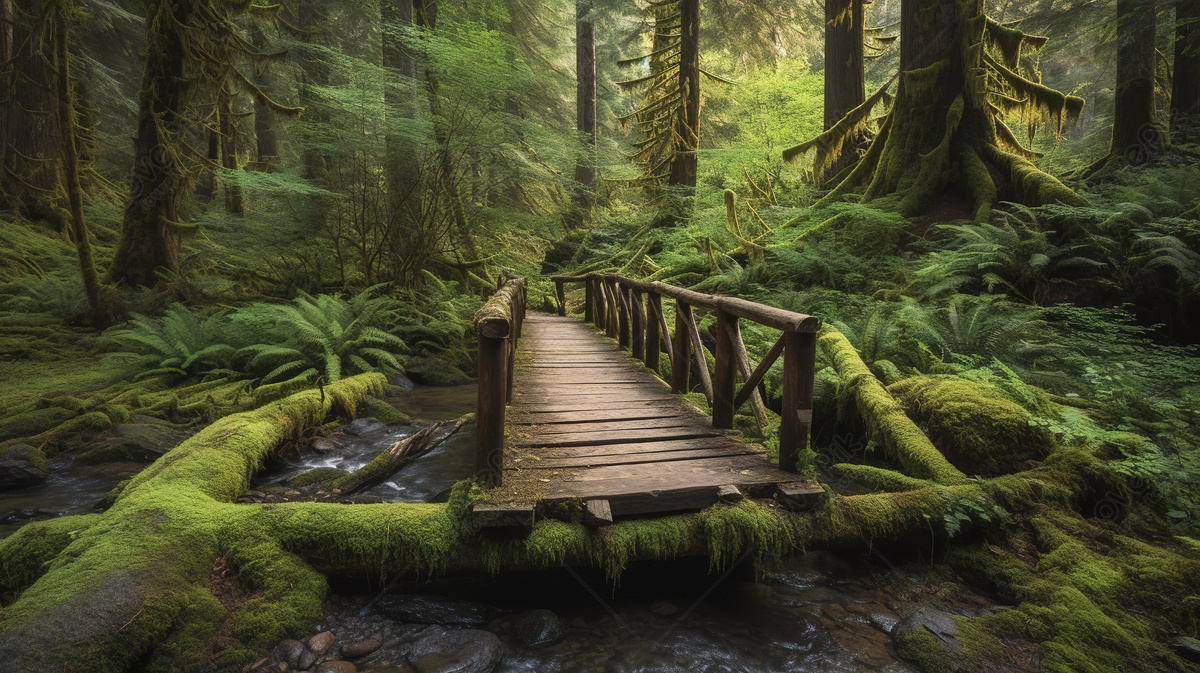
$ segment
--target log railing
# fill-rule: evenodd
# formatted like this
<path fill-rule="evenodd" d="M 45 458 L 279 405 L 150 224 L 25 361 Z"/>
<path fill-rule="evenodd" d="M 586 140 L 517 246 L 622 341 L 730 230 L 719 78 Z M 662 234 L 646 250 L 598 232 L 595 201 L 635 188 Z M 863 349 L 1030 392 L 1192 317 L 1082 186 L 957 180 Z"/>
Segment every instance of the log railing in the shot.
<path fill-rule="evenodd" d="M 499 289 L 474 316 L 474 324 L 478 337 L 478 374 L 477 433 L 475 459 L 475 473 L 489 486 L 498 486 L 502 483 L 505 418 L 506 405 L 512 399 L 514 360 L 526 308 L 526 278 L 503 273 L 498 282 Z"/>
<path fill-rule="evenodd" d="M 658 282 L 639 281 L 612 274 L 591 274 L 584 276 L 554 276 L 558 315 L 566 315 L 566 283 L 583 283 L 585 291 L 584 319 L 595 324 L 653 371 L 658 371 L 660 354 L 665 353 L 671 365 L 671 388 L 680 394 L 691 391 L 692 358 L 697 356 L 701 387 L 710 403 L 714 428 L 732 429 L 735 412 L 747 402 L 760 429 L 768 424 L 767 410 L 757 388 L 774 362 L 783 354 L 783 372 L 779 459 L 780 468 L 793 472 L 801 470 L 800 457 L 806 454 L 812 412 L 816 335 L 821 325 L 820 319 L 737 298 L 706 294 Z M 752 369 L 740 332 L 742 318 L 783 332 L 759 364 Z M 715 329 L 714 371 L 709 372 L 698 327 L 697 309 L 714 313 L 718 322 Z M 675 300 L 674 333 L 669 331 L 662 305 L 663 297 Z M 739 372 L 744 383 L 738 389 L 736 379 Z"/>

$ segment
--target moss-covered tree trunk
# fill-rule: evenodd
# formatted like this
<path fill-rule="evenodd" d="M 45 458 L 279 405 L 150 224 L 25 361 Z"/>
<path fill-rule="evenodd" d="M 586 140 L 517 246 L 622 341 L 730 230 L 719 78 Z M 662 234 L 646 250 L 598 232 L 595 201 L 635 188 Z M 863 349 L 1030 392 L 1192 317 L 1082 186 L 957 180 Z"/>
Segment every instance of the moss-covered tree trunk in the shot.
<path fill-rule="evenodd" d="M 1200 58 L 1200 3 L 1193 0 L 1177 0 L 1175 5 L 1176 17 L 1176 31 L 1174 73 L 1172 88 L 1172 131 L 1181 131 L 1200 122 Z"/>
<path fill-rule="evenodd" d="M 578 184 L 574 200 L 580 208 L 586 210 L 591 208 L 595 199 L 595 173 L 596 147 L 598 138 L 596 109 L 597 94 L 595 42 L 595 26 L 592 15 L 592 0 L 576 0 L 576 117 L 577 129 L 583 137 L 583 148 L 575 167 L 575 179 Z"/>
<path fill-rule="evenodd" d="M 864 11 L 863 0 L 825 0 L 824 128 L 827 132 L 852 110 L 865 103 L 864 80 Z M 862 138 L 852 137 L 843 142 L 839 148 L 818 147 L 815 166 L 830 166 L 814 179 L 818 185 L 823 185 L 856 157 Z M 823 152 L 837 152 L 837 157 L 822 157 Z"/>
<path fill-rule="evenodd" d="M 16 0 L 8 6 L 12 22 L 7 28 L 12 58 L 6 64 L 6 95 L 3 161 L 5 191 L 32 217 L 44 217 L 64 226 L 51 207 L 58 197 L 57 191 L 60 186 L 58 137 L 55 131 L 55 97 L 52 79 L 51 55 L 43 51 L 39 37 L 40 31 L 41 3 L 37 0 Z"/>
<path fill-rule="evenodd" d="M 78 169 L 76 105 L 71 79 L 69 49 L 70 30 L 66 4 L 69 0 L 55 0 L 54 7 L 56 71 L 57 111 L 62 170 L 71 218 L 73 237 L 75 241 L 87 303 L 89 323 L 96 327 L 101 327 L 105 321 L 104 311 L 101 305 L 100 284 L 93 257 L 90 232 L 84 219 L 82 204 L 82 191 Z"/>
<path fill-rule="evenodd" d="M 680 30 L 679 94 L 683 99 L 679 114 L 675 122 L 674 139 L 668 182 L 670 186 L 683 188 L 690 192 L 696 185 L 698 161 L 700 100 L 699 21 L 699 0 L 679 0 Z"/>
<path fill-rule="evenodd" d="M 224 190 L 226 212 L 239 215 L 244 214 L 244 201 L 241 188 L 235 181 L 236 177 L 232 174 L 239 169 L 238 154 L 238 130 L 233 109 L 234 96 L 227 81 L 220 88 L 217 101 L 221 146 L 222 167 L 226 173 L 227 182 Z"/>
<path fill-rule="evenodd" d="M 1155 39 L 1156 27 L 1156 3 L 1152 0 L 1117 0 L 1117 77 L 1112 140 L 1109 159 L 1133 165 L 1142 164 L 1162 148 L 1164 139 L 1156 119 L 1154 97 L 1156 61 Z"/>
<path fill-rule="evenodd" d="M 256 161 L 265 166 L 277 164 L 279 157 L 278 139 L 275 127 L 275 110 L 260 98 L 255 97 L 254 106 L 254 121 Z M 255 85 L 261 90 L 270 90 L 271 78 L 265 64 L 255 64 Z M 252 43 L 257 50 L 262 51 L 267 47 L 266 38 L 261 28 L 256 27 L 251 34 Z"/>
<path fill-rule="evenodd" d="M 875 201 L 908 217 L 925 213 L 943 193 L 954 190 L 970 198 L 976 221 L 987 221 L 993 204 L 1001 198 L 1033 205 L 1056 202 L 1080 204 L 1085 202 L 1058 180 L 1038 169 L 1027 159 L 1035 154 L 1022 147 L 1002 120 L 1001 105 L 1019 106 L 1031 120 L 1047 119 L 1061 128 L 1063 118 L 1078 112 L 1083 100 L 1065 96 L 1017 74 L 1019 56 L 1025 45 L 1045 42 L 989 20 L 983 12 L 983 0 L 905 0 L 902 6 L 901 35 L 901 70 L 895 103 L 868 150 L 843 180 L 817 205 L 822 206 L 852 190 L 863 189 L 863 201 Z M 842 120 L 833 130 L 804 145 L 819 144 L 862 125 L 876 103 L 876 94 Z"/>
<path fill-rule="evenodd" d="M 191 17 L 191 3 L 168 0 L 149 0 L 146 6 L 147 39 L 145 61 L 138 99 L 138 116 L 134 147 L 134 159 L 121 236 L 110 272 L 113 281 L 135 286 L 154 286 L 161 271 L 177 273 L 179 269 L 179 201 L 188 179 L 180 157 L 179 136 L 185 132 L 182 110 L 187 86 L 183 34 Z"/>

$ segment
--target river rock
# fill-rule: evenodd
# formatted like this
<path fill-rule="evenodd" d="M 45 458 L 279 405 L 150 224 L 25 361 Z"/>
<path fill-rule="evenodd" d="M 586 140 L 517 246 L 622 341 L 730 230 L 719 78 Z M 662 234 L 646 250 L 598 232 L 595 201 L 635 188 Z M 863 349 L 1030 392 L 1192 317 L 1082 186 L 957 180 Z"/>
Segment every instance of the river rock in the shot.
<path fill-rule="evenodd" d="M 304 648 L 301 653 L 298 664 L 295 668 L 299 670 L 307 670 L 313 667 L 314 665 L 321 656 L 317 654 L 308 648 Z"/>
<path fill-rule="evenodd" d="M 288 639 L 279 642 L 276 646 L 273 653 L 275 658 L 283 662 L 286 662 L 288 666 L 294 669 L 298 667 L 300 662 L 301 657 L 305 650 L 305 646 L 300 641 Z"/>
<path fill-rule="evenodd" d="M 45 481 L 49 473 L 43 454 L 36 448 L 28 445 L 18 444 L 0 451 L 0 492 L 19 489 L 37 485 Z"/>
<path fill-rule="evenodd" d="M 307 647 L 318 656 L 324 655 L 336 640 L 337 636 L 329 631 L 324 631 L 309 638 L 307 642 Z"/>
<path fill-rule="evenodd" d="M 378 649 L 382 644 L 380 640 L 376 639 L 370 639 L 361 641 L 343 646 L 341 651 L 343 656 L 350 658 L 356 658 L 364 656 Z"/>
<path fill-rule="evenodd" d="M 663 616 L 668 616 L 676 614 L 678 612 L 678 608 L 674 605 L 664 600 L 655 600 L 650 607 L 650 611 L 655 614 Z"/>
<path fill-rule="evenodd" d="M 432 630 L 414 643 L 407 656 L 408 661 L 418 673 L 489 673 L 499 662 L 502 655 L 502 646 L 496 635 L 486 631 L 471 629 L 456 630 L 442 629 Z"/>
<path fill-rule="evenodd" d="M 394 386 L 408 392 L 412 391 L 415 386 L 414 381 L 403 374 L 393 372 L 388 374 L 387 375 L 387 383 L 392 386 Z"/>
<path fill-rule="evenodd" d="M 346 434 L 354 436 L 361 436 L 381 429 L 385 427 L 384 423 L 373 417 L 357 418 L 343 427 L 342 431 Z"/>
<path fill-rule="evenodd" d="M 1175 639 L 1171 643 L 1171 647 L 1173 651 L 1183 659 L 1196 663 L 1200 663 L 1200 640 L 1189 637 L 1180 637 Z"/>
<path fill-rule="evenodd" d="M 435 596 L 405 595 L 382 596 L 376 604 L 376 610 L 385 616 L 395 620 L 410 623 L 450 626 L 478 627 L 484 625 L 495 611 L 492 607 L 480 603 L 461 601 Z"/>
<path fill-rule="evenodd" d="M 310 445 L 313 450 L 322 453 L 326 453 L 334 451 L 338 448 L 334 442 L 328 438 L 322 437 L 317 437 L 311 441 Z"/>
<path fill-rule="evenodd" d="M 357 673 L 357 667 L 352 663 L 344 661 L 325 661 L 314 669 L 314 673 Z"/>
<path fill-rule="evenodd" d="M 518 643 L 525 647 L 534 648 L 550 645 L 561 641 L 565 635 L 564 625 L 560 618 L 552 611 L 545 609 L 538 609 L 524 612 L 515 616 L 513 620 L 513 633 Z"/>

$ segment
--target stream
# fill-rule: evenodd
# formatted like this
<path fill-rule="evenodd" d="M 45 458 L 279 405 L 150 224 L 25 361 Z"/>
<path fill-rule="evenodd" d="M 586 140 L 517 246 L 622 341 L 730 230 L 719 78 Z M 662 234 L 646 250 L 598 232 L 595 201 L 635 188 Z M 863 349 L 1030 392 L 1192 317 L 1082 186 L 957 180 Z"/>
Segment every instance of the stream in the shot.
<path fill-rule="evenodd" d="M 908 617 L 949 641 L 954 637 L 952 614 L 979 614 L 994 608 L 980 598 L 955 596 L 950 602 L 932 595 L 928 584 L 867 556 L 845 557 L 816 550 L 792 557 L 772 573 L 756 577 L 748 562 L 723 571 L 710 571 L 705 558 L 634 564 L 615 588 L 596 570 L 559 568 L 538 572 L 447 578 L 421 583 L 408 580 L 381 593 L 380 587 L 335 578 L 323 621 L 310 636 L 330 631 L 337 639 L 326 655 L 331 664 L 345 655 L 359 671 L 413 672 L 414 657 L 431 642 L 456 656 L 474 656 L 483 641 L 463 642 L 464 634 L 476 634 L 493 648 L 478 656 L 493 658 L 474 669 L 447 661 L 445 671 L 493 670 L 499 673 L 745 673 L 863 671 L 905 673 L 915 670 L 897 656 L 890 634 Z M 285 479 L 321 466 L 352 470 L 366 464 L 385 447 L 431 422 L 454 419 L 475 409 L 475 385 L 418 389 L 387 401 L 413 418 L 416 424 L 394 426 L 365 422 L 342 430 L 272 459 L 253 480 L 251 493 L 283 493 Z M 31 520 L 92 511 L 115 485 L 145 467 L 137 462 L 75 467 L 68 456 L 51 463 L 52 475 L 43 486 L 0 495 L 0 538 Z M 474 433 L 470 426 L 387 481 L 353 497 L 354 502 L 443 502 L 451 485 L 472 472 Z M 828 448 L 836 462 L 862 449 L 848 441 Z M 285 657 L 278 648 L 257 670 L 276 670 Z M 544 643 L 528 640 L 529 620 L 536 624 Z M 856 484 L 833 484 L 839 490 L 856 490 Z M 370 653 L 352 658 L 356 644 Z"/>

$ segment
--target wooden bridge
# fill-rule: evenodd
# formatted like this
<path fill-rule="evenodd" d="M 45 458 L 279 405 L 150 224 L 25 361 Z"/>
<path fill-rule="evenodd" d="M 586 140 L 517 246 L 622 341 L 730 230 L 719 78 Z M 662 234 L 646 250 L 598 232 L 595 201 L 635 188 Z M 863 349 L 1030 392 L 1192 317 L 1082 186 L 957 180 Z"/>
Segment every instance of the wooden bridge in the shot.
<path fill-rule="evenodd" d="M 585 521 L 594 526 L 611 523 L 614 517 L 692 510 L 744 498 L 772 498 L 792 510 L 809 510 L 824 498 L 823 488 L 796 476 L 806 451 L 811 414 L 817 318 L 743 300 L 704 294 L 661 283 L 648 283 L 610 274 L 552 278 L 556 283 L 557 314 L 526 314 L 526 279 L 510 276 L 474 318 L 479 341 L 479 391 L 476 472 L 490 488 L 484 501 L 474 506 L 474 522 L 481 527 L 533 525 L 538 505 L 580 498 L 586 504 Z M 736 410 L 748 402 L 760 428 L 770 423 L 758 386 L 778 356 L 783 355 L 783 395 L 778 466 L 772 465 L 762 447 L 745 441 L 732 429 Z M 782 335 L 761 363 L 752 370 L 740 335 L 740 318 L 781 330 Z M 699 310 L 716 314 L 714 369 L 709 372 L 697 319 Z M 676 393 L 689 392 L 693 363 L 712 411 L 711 419 Z M 566 317 L 566 284 L 584 284 L 585 321 Z M 674 300 L 674 334 L 669 331 L 662 299 Z M 670 385 L 656 375 L 663 354 L 670 363 Z"/>

